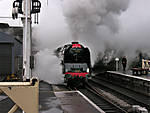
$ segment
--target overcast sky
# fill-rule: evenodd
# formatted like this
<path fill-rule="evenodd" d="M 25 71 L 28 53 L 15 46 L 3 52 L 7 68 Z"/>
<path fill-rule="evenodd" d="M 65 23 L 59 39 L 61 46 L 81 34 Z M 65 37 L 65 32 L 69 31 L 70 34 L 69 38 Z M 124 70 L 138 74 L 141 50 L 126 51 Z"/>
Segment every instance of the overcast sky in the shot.
<path fill-rule="evenodd" d="M 146 23 L 147 22 L 150 20 L 150 0 L 130 0 L 130 6 L 126 12 L 122 14 L 121 19 L 121 20 L 123 23 L 125 27 L 135 27 L 133 26 L 138 25 L 142 22 Z M 7 16 L 11 17 L 12 8 L 13 0 L 0 0 L 0 16 L 5 16 L 3 17 Z M 46 0 L 41 0 L 44 6 L 46 5 Z M 6 20 L 2 19 L 4 20 L 0 20 L 0 22 L 6 22 L 9 20 L 4 19 Z M 10 23 L 10 24 L 13 23 L 12 19 Z M 52 0 L 48 0 L 50 1 Z"/>
<path fill-rule="evenodd" d="M 7 17 L 11 17 L 12 9 L 13 0 L 0 0 L 0 17 Z M 9 22 L 9 24 L 14 25 L 17 23 L 18 25 L 19 23 L 18 19 L 17 22 L 12 19 L 2 19 L 0 18 L 0 23 L 6 22 L 5 23 Z"/>
<path fill-rule="evenodd" d="M 120 19 L 123 25 L 123 27 L 128 28 L 132 28 L 141 24 L 146 24 L 150 23 L 149 20 L 150 22 L 150 0 L 130 0 L 130 5 L 126 12 L 125 12 L 121 15 Z M 13 0 L 0 0 L 0 16 L 5 17 L 11 17 L 12 8 Z M 15 21 L 11 19 L 0 19 L 1 24 L 3 22 L 8 22 L 13 25 L 14 25 L 13 23 L 17 21 L 17 25 L 19 23 L 16 19 Z M 42 0 L 42 5 L 45 6 L 46 6 L 46 0 Z M 44 10 L 44 6 L 43 9 L 41 10 Z"/>
<path fill-rule="evenodd" d="M 140 43 L 139 47 L 141 44 L 142 46 L 149 45 L 149 41 L 147 41 L 150 37 L 150 31 L 149 33 L 150 27 L 150 0 L 130 0 L 130 2 L 129 6 L 125 12 L 121 13 L 121 14 L 119 17 L 120 28 L 118 33 L 117 36 L 118 37 L 126 42 L 131 45 L 129 42 L 135 41 L 133 45 L 133 46 L 137 46 Z M 41 0 L 42 4 L 42 12 L 40 13 L 40 17 L 41 21 L 40 22 L 41 26 L 44 25 L 48 24 L 43 22 L 45 22 L 45 18 L 49 18 L 47 19 L 47 23 L 50 18 L 51 22 L 50 24 L 54 26 L 50 28 L 49 27 L 47 31 L 49 31 L 49 29 L 56 29 L 60 31 L 62 30 L 60 29 L 64 29 L 65 24 L 61 24 L 62 23 L 64 22 L 64 17 L 63 19 L 60 13 L 62 13 L 60 9 L 55 7 L 60 7 L 60 5 L 55 5 L 58 3 L 60 3 L 59 0 L 49 0 L 49 6 L 47 6 L 47 0 Z M 12 8 L 13 0 L 0 0 L 0 16 L 4 17 L 6 16 L 11 17 Z M 21 23 L 20 19 L 16 20 L 8 19 L 0 19 L 0 23 L 5 22 L 9 22 L 10 25 L 20 25 Z M 46 13 L 51 13 L 52 15 L 52 16 L 49 14 Z M 60 23 L 58 27 L 58 25 L 57 23 Z M 51 10 L 52 11 L 47 11 L 47 10 Z M 37 27 L 40 26 L 39 24 Z M 59 18 L 60 17 L 62 18 Z"/>

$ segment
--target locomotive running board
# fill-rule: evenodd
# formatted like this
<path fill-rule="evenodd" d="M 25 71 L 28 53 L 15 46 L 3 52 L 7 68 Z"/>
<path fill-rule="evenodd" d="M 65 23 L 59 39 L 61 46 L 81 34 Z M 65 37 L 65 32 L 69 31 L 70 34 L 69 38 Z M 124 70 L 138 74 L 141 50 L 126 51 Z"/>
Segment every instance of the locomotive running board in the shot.
<path fill-rule="evenodd" d="M 33 78 L 29 81 L 31 82 L 0 82 L 0 90 L 6 94 L 15 104 L 8 113 L 14 113 L 17 109 L 19 107 L 26 113 L 39 113 L 39 101 L 38 103 L 39 97 L 39 82 L 37 78 Z"/>

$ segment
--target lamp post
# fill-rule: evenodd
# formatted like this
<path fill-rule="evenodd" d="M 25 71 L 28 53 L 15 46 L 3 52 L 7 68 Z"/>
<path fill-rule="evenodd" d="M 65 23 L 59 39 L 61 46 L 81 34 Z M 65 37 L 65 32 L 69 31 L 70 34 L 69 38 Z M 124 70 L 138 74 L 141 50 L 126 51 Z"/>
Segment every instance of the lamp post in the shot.
<path fill-rule="evenodd" d="M 116 71 L 120 70 L 119 69 L 119 58 L 115 58 L 116 64 Z"/>
<path fill-rule="evenodd" d="M 23 12 L 24 17 L 22 21 L 23 23 L 23 27 L 24 25 L 23 30 L 23 34 L 24 32 L 23 37 L 23 69 L 24 71 L 23 76 L 26 80 L 27 77 L 27 79 L 31 78 L 31 73 L 30 64 L 31 48 L 31 0 L 25 0 L 24 3 L 24 14 Z"/>

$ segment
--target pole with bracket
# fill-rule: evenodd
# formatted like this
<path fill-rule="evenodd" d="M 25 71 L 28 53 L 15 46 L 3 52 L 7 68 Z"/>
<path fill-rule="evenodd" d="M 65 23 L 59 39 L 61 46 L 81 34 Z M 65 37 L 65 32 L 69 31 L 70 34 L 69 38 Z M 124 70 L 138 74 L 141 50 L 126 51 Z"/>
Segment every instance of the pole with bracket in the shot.
<path fill-rule="evenodd" d="M 24 69 L 23 73 L 24 71 L 23 75 L 23 79 L 26 79 L 24 80 L 31 78 L 31 73 L 30 64 L 31 48 L 31 0 L 25 0 L 24 3 L 24 12 L 23 14 L 24 16 L 22 20 L 24 28 L 23 26 L 23 71 Z"/>
<path fill-rule="evenodd" d="M 23 14 L 22 22 L 23 24 L 23 78 L 24 80 L 28 79 L 32 77 L 31 71 L 34 66 L 31 66 L 32 62 L 35 62 L 31 60 L 33 59 L 32 57 L 31 44 L 32 40 L 31 35 L 32 34 L 31 25 L 32 21 L 31 16 L 31 14 L 39 15 L 37 14 L 40 13 L 41 3 L 39 0 L 16 0 L 15 2 L 14 0 L 12 14 L 13 19 L 17 19 L 18 17 L 18 13 L 21 14 Z M 38 23 L 38 16 L 36 17 L 37 19 L 35 23 Z M 25 10 L 22 10 L 23 9 Z"/>

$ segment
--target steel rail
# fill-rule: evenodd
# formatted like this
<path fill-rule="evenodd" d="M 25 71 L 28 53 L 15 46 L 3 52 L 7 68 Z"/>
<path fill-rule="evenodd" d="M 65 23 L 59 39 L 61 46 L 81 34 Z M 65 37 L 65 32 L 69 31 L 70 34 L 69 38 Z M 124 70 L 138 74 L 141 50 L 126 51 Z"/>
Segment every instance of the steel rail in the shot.
<path fill-rule="evenodd" d="M 124 93 L 121 93 L 120 90 L 119 91 L 115 89 L 109 87 L 106 84 L 101 84 L 100 82 L 96 81 L 99 80 L 98 78 L 94 78 L 98 80 L 94 80 L 92 79 L 92 80 L 90 80 L 92 82 L 96 84 L 107 88 L 108 89 L 112 90 L 112 91 L 115 91 L 117 93 L 122 95 L 140 104 L 144 105 L 144 106 L 148 106 L 149 107 L 150 105 L 145 103 L 144 101 L 139 101 L 138 97 L 134 98 L 132 97 L 133 94 L 131 96 L 129 95 L 130 93 L 128 95 Z M 119 86 L 120 87 L 123 88 L 124 90 L 127 90 L 127 93 L 129 91 L 133 93 L 137 93 L 135 91 L 132 91 L 131 89 L 128 89 L 121 86 Z M 116 86 L 116 84 L 114 84 L 113 83 L 106 80 L 102 80 L 101 78 L 100 80 L 108 83 L 113 85 Z M 139 93 L 140 94 L 144 96 L 143 94 Z M 118 86 L 117 86 L 118 87 Z"/>
<path fill-rule="evenodd" d="M 129 113 L 123 109 L 119 106 L 115 104 L 108 99 L 107 98 L 106 96 L 99 91 L 98 90 L 98 89 L 94 87 L 87 83 L 86 84 L 86 89 L 90 91 L 104 100 L 108 103 L 110 104 L 108 105 L 111 105 L 116 108 L 117 108 L 117 110 L 121 111 L 123 113 Z"/>

